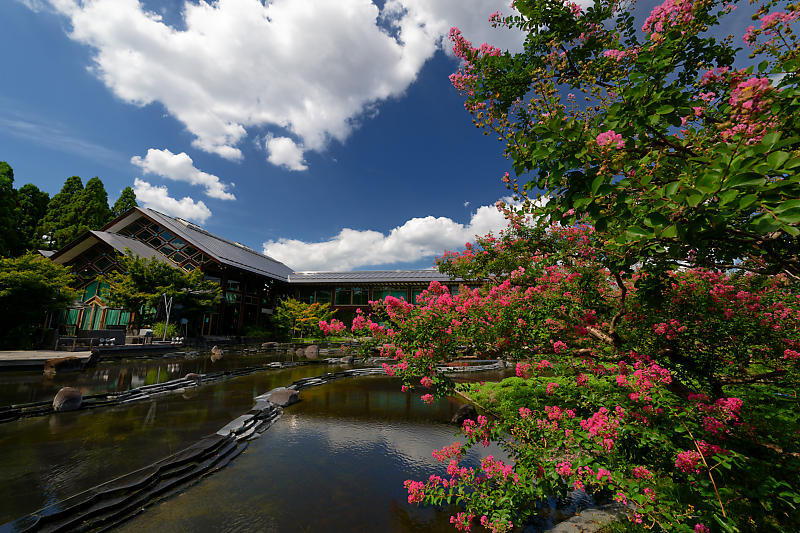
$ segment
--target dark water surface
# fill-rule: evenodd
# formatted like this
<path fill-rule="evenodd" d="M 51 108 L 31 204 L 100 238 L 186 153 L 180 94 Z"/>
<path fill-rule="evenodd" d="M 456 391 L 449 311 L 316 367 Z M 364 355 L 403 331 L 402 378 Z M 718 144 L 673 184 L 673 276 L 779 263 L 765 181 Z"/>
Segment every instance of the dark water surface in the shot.
<path fill-rule="evenodd" d="M 302 402 L 286 408 L 284 415 L 228 467 L 151 508 L 123 526 L 124 531 L 420 531 L 452 531 L 448 513 L 409 505 L 403 481 L 443 473 L 445 467 L 431 458 L 431 451 L 457 440 L 456 428 L 447 423 L 461 402 L 447 398 L 427 407 L 416 394 L 401 393 L 398 380 L 383 376 L 344 379 L 301 391 Z M 0 424 L 0 525 L 154 462 L 188 446 L 251 409 L 254 396 L 296 380 L 341 368 L 321 364 L 284 369 L 272 369 L 171 395 L 118 406 L 37 417 Z M 204 372 L 262 364 L 280 356 L 229 356 L 215 364 L 206 359 L 117 361 L 78 373 L 59 376 L 56 384 L 35 372 L 0 373 L 0 390 L 5 404 L 49 398 L 62 386 L 77 386 L 87 393 L 121 390 L 180 377 L 191 371 Z M 499 449 L 480 449 L 480 453 L 503 456 Z M 468 458 L 477 463 L 477 454 Z"/>
<path fill-rule="evenodd" d="M 416 395 L 400 393 L 398 381 L 384 375 L 340 381 L 302 391 L 303 401 L 286 409 L 284 415 L 227 468 L 195 485 L 178 495 L 155 505 L 121 527 L 121 531 L 133 532 L 157 530 L 183 532 L 247 531 L 286 532 L 453 532 L 449 517 L 454 513 L 409 505 L 403 481 L 407 479 L 421 480 L 432 474 L 443 474 L 446 466 L 432 459 L 431 451 L 457 440 L 456 427 L 446 424 L 459 405 L 454 399 L 445 399 L 431 406 L 424 405 Z M 492 446 L 479 450 L 484 455 L 502 456 L 502 452 Z M 466 460 L 477 464 L 479 456 L 472 451 Z"/>

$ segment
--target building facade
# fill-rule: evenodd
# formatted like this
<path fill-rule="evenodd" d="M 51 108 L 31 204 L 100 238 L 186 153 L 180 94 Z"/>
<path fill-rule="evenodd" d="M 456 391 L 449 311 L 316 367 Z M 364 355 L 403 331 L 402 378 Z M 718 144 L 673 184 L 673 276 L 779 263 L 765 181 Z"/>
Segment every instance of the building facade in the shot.
<path fill-rule="evenodd" d="M 271 315 L 280 299 L 292 297 L 308 303 L 329 303 L 337 312 L 337 317 L 348 323 L 359 308 L 366 311 L 369 302 L 390 295 L 413 302 L 418 294 L 436 280 L 455 289 L 458 283 L 434 270 L 331 272 L 295 272 L 284 264 L 244 245 L 212 234 L 195 224 L 151 209 L 135 207 L 97 231 L 90 231 L 50 256 L 54 262 L 68 266 L 80 281 L 81 299 L 61 316 L 62 327 L 68 331 L 127 327 L 134 321 L 128 312 L 105 305 L 102 298 L 103 286 L 97 278 L 102 274 L 119 269 L 116 257 L 127 249 L 140 257 L 154 258 L 186 271 L 199 269 L 206 279 L 218 283 L 222 290 L 222 301 L 203 316 L 199 332 L 204 335 L 236 335 L 248 326 L 268 327 Z"/>

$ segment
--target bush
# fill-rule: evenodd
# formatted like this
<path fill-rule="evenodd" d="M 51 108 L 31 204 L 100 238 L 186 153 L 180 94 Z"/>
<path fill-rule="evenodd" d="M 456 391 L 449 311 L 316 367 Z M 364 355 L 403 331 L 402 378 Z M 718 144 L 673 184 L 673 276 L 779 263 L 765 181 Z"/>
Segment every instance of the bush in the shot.
<path fill-rule="evenodd" d="M 154 324 L 152 328 L 154 337 L 157 340 L 164 338 L 164 334 L 165 322 L 159 322 Z M 174 323 L 170 323 L 167 329 L 166 339 L 170 339 L 178 336 L 178 331 L 177 327 Z"/>

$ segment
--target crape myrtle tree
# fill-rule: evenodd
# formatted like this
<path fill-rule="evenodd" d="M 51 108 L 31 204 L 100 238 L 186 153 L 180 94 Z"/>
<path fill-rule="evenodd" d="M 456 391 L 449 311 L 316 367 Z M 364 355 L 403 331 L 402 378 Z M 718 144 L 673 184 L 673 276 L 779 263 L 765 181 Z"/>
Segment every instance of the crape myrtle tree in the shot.
<path fill-rule="evenodd" d="M 655 7 L 641 26 L 633 20 L 628 3 L 601 1 L 589 7 L 552 0 L 516 0 L 514 15 L 493 14 L 491 23 L 526 31 L 525 51 L 510 55 L 485 44 L 475 48 L 454 28 L 450 34 L 462 68 L 451 77 L 479 126 L 500 136 L 522 185 L 509 175 L 504 178 L 523 206 L 502 206 L 510 224 L 500 235 L 479 238 L 462 252 L 445 254 L 439 261 L 440 270 L 482 286 L 453 293 L 435 282 L 413 304 L 390 297 L 374 304 L 382 319 L 358 314 L 351 327 L 397 361 L 384 367 L 429 403 L 454 387 L 435 367 L 467 343 L 480 354 L 497 354 L 516 363 L 516 376 L 498 384 L 470 385 L 467 392 L 495 416 L 465 421 L 460 441 L 433 452 L 446 466 L 441 475 L 406 482 L 410 503 L 459 503 L 464 509 L 450 519 L 459 531 L 480 526 L 504 532 L 533 522 L 538 501 L 581 489 L 621 505 L 628 520 L 622 528 L 664 531 L 800 531 L 800 418 L 797 395 L 800 360 L 800 269 L 797 238 L 800 233 L 800 147 L 797 83 L 798 51 L 792 25 L 800 13 L 793 4 L 758 6 L 753 26 L 737 40 L 714 38 L 736 3 L 669 0 Z M 467 448 L 499 440 L 513 460 L 508 464 L 489 456 L 476 466 L 460 463 Z M 739 44 L 752 50 L 755 65 L 741 68 L 733 64 Z"/>
<path fill-rule="evenodd" d="M 163 297 L 172 298 L 175 309 L 181 309 L 181 315 L 190 319 L 190 324 L 198 325 L 202 313 L 220 301 L 221 297 L 221 289 L 218 283 L 204 279 L 202 272 L 198 270 L 187 272 L 154 258 L 149 259 L 140 257 L 126 249 L 125 254 L 118 257 L 119 270 L 104 274 L 98 279 L 108 286 L 103 292 L 102 296 L 109 306 L 122 308 L 136 315 L 135 324 L 139 327 L 153 320 L 155 312 L 163 302 Z"/>

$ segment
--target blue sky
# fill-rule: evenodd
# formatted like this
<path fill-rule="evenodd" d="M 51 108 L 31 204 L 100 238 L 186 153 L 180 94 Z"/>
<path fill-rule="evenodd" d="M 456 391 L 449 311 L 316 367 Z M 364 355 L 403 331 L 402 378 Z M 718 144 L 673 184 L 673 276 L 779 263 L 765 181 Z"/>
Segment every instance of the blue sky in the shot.
<path fill-rule="evenodd" d="M 208 5 L 179 1 L 94 0 L 14 0 L 0 3 L 2 68 L 8 80 L 0 86 L 0 158 L 15 168 L 16 186 L 31 182 L 54 195 L 70 175 L 102 178 L 112 201 L 125 186 L 134 186 L 142 204 L 200 223 L 209 230 L 271 254 L 297 269 L 413 268 L 431 266 L 434 255 L 462 244 L 475 233 L 498 228 L 502 222 L 492 205 L 507 192 L 499 179 L 508 168 L 500 142 L 477 131 L 447 76 L 457 68 L 457 61 L 445 51 L 447 30 L 456 24 L 478 43 L 491 39 L 515 47 L 520 36 L 494 33 L 486 19 L 508 3 L 485 0 L 389 0 L 376 5 L 367 0 L 277 0 L 265 8 L 259 0 L 224 0 Z"/>
<path fill-rule="evenodd" d="M 455 25 L 474 43 L 489 42 L 505 49 L 520 49 L 520 34 L 491 28 L 487 19 L 496 10 L 508 12 L 508 0 L 348 0 L 216 0 L 6 0 L 1 2 L 0 65 L 6 81 L 0 85 L 0 158 L 14 167 L 17 187 L 30 181 L 54 195 L 68 176 L 102 177 L 112 202 L 126 185 L 135 187 L 140 204 L 197 222 L 211 231 L 270 254 L 298 270 L 427 268 L 438 254 L 504 225 L 493 204 L 508 193 L 499 179 L 509 168 L 500 142 L 476 129 L 447 76 L 458 68 L 445 35 Z M 742 3 L 724 29 L 748 25 L 750 7 Z M 643 19 L 657 2 L 636 3 L 635 17 Z"/>

